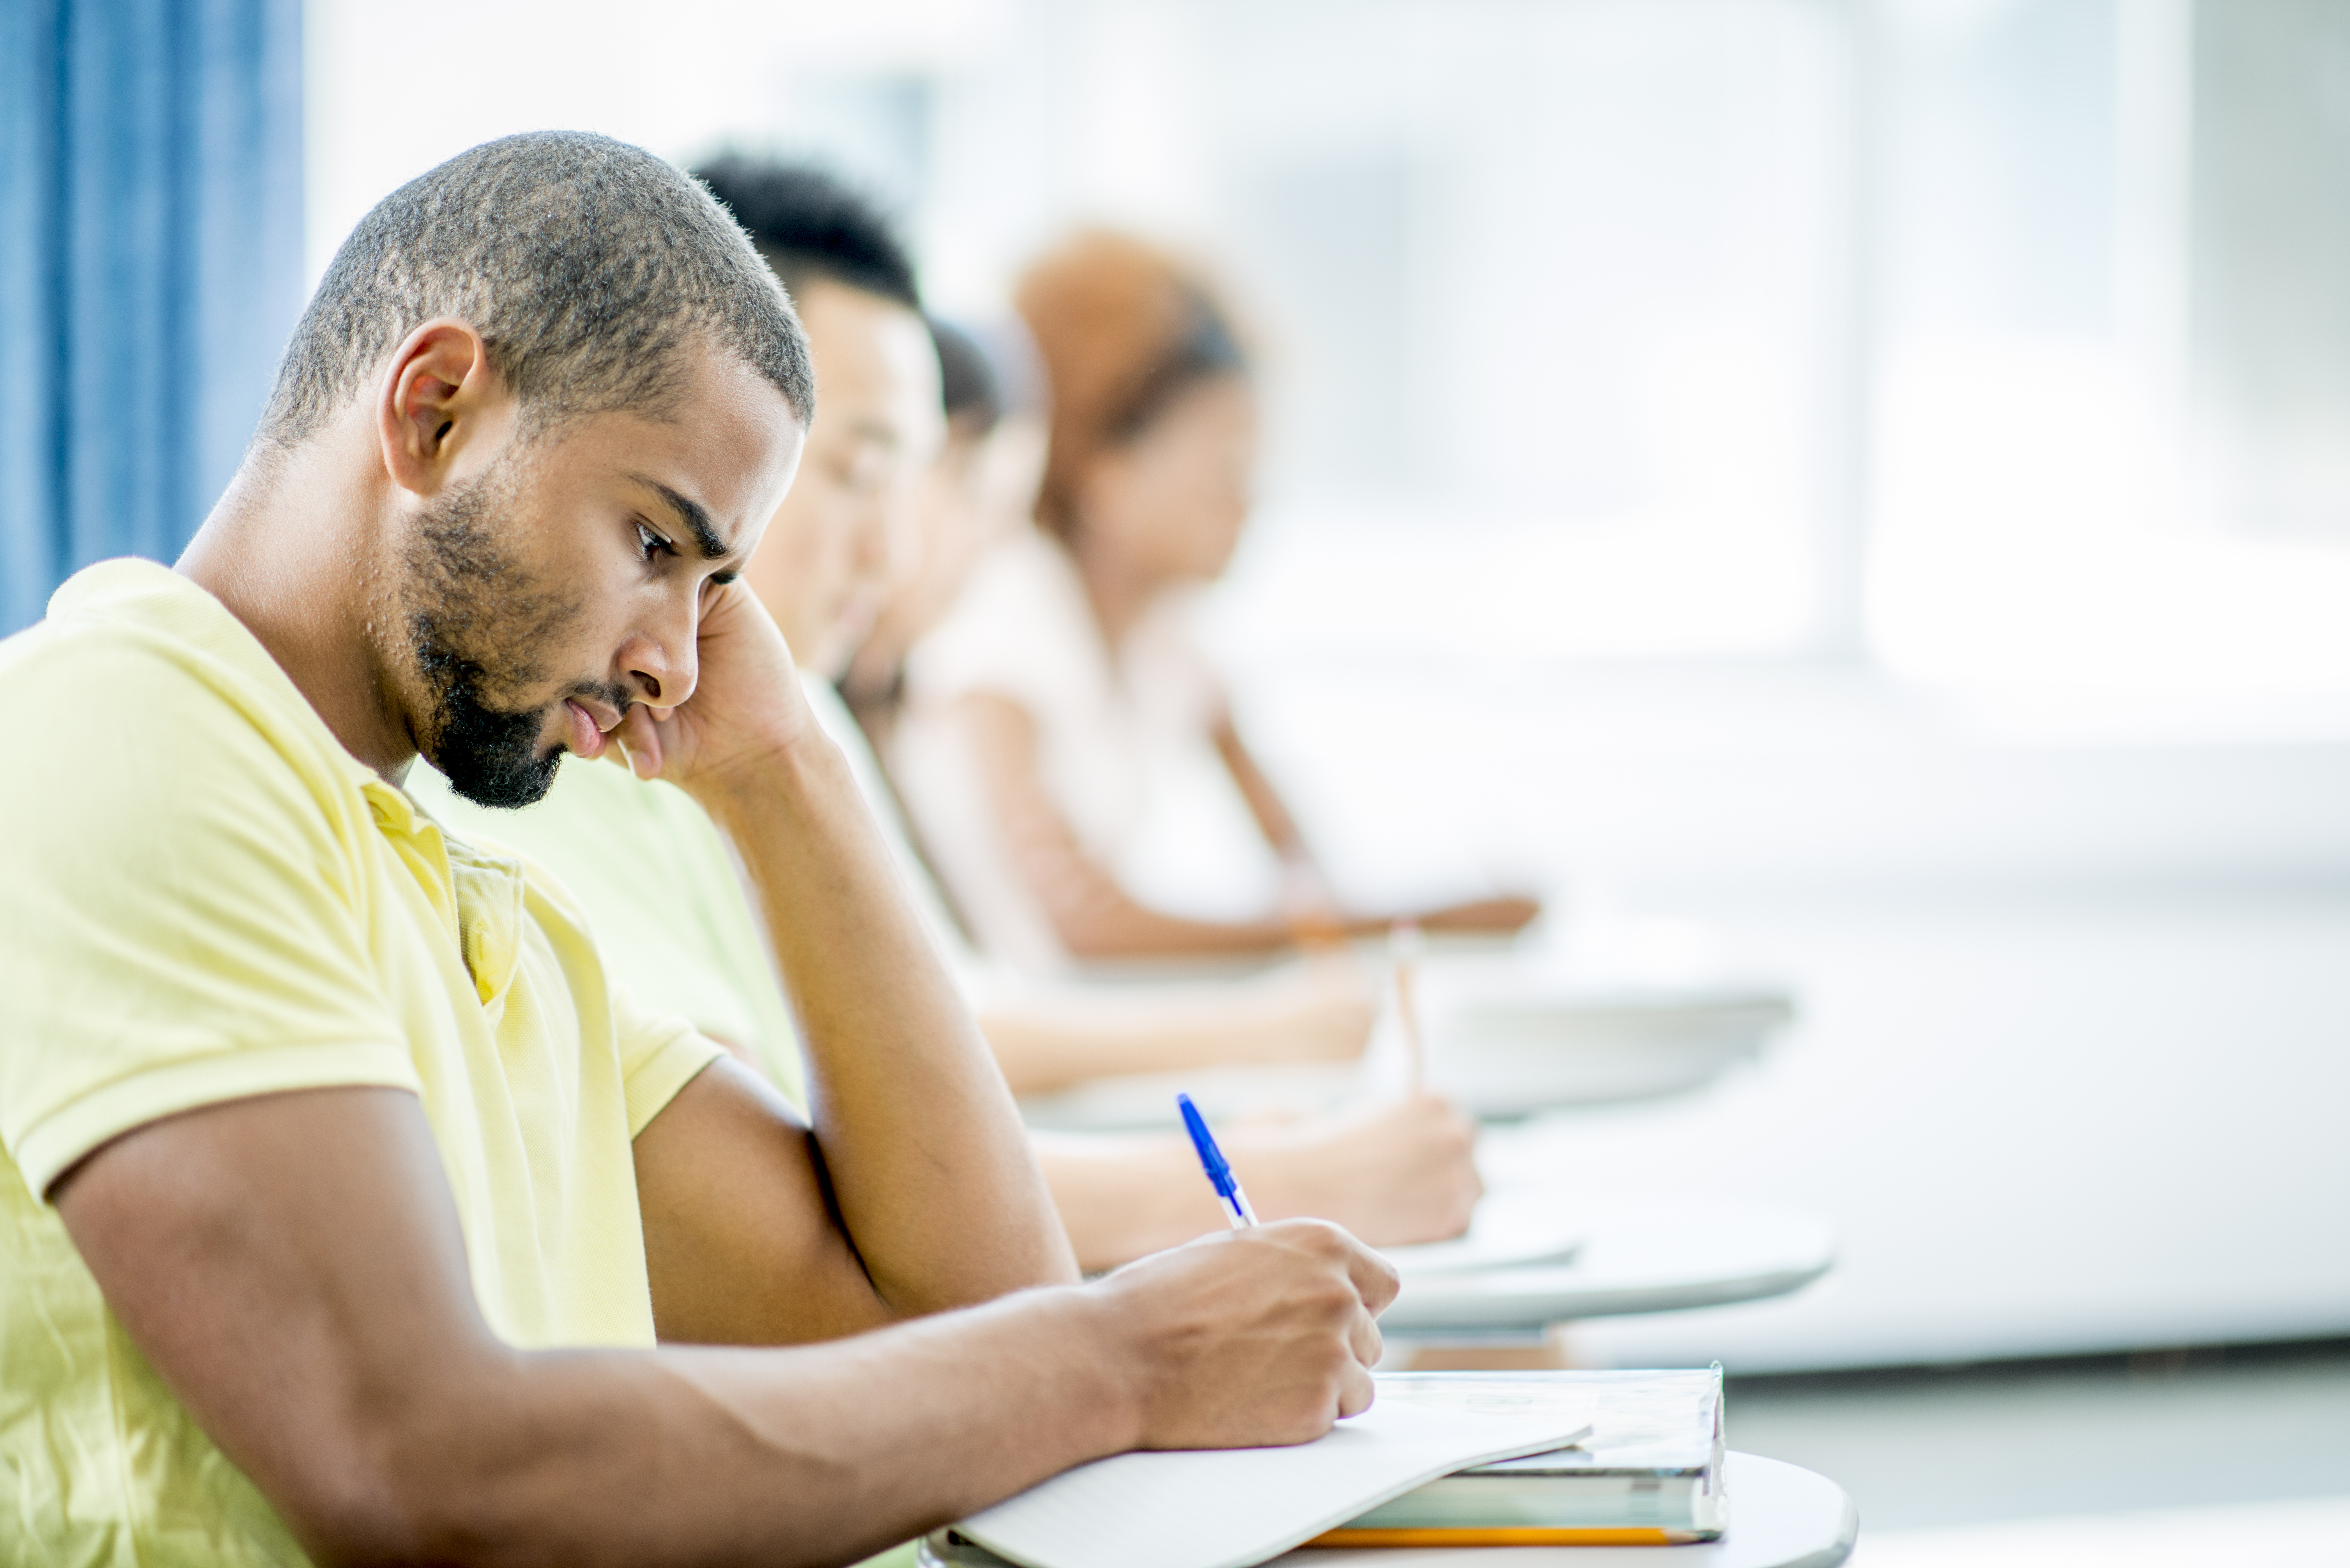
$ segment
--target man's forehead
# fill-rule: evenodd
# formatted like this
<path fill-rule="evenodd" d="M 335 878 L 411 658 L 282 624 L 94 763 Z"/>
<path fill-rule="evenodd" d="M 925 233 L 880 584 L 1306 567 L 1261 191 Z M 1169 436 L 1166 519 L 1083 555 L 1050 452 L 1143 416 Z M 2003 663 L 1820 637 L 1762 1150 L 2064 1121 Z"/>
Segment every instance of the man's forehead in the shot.
<path fill-rule="evenodd" d="M 622 483 L 649 511 L 690 540 L 694 552 L 712 559 L 746 553 L 798 464 L 804 431 L 787 400 L 746 366 L 703 363 L 681 403 L 657 419 L 623 410 L 588 418 L 581 433 L 590 438 L 575 454 Z"/>

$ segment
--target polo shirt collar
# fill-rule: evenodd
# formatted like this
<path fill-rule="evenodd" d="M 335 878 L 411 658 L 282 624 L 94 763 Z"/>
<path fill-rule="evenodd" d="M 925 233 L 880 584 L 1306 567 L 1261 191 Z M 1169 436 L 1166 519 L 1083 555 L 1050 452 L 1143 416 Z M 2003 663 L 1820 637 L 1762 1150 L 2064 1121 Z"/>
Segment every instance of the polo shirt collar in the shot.
<path fill-rule="evenodd" d="M 51 621 L 89 616 L 145 628 L 197 647 L 248 680 L 279 708 L 286 721 L 309 732 L 337 762 L 367 805 L 379 832 L 422 859 L 423 885 L 435 896 L 485 1007 L 500 1007 L 518 966 L 525 885 L 520 864 L 457 840 L 408 795 L 349 753 L 264 645 L 208 589 L 150 559 L 122 558 L 85 567 L 58 588 L 47 607 Z"/>
<path fill-rule="evenodd" d="M 148 559 L 122 558 L 98 563 L 74 575 L 56 591 L 48 604 L 47 618 L 54 621 L 76 616 L 91 616 L 149 628 L 195 646 L 236 671 L 273 700 L 289 721 L 311 732 L 346 769 L 354 785 L 375 798 L 371 785 L 404 800 L 372 770 L 350 753 L 264 645 L 209 591 L 180 573 Z"/>

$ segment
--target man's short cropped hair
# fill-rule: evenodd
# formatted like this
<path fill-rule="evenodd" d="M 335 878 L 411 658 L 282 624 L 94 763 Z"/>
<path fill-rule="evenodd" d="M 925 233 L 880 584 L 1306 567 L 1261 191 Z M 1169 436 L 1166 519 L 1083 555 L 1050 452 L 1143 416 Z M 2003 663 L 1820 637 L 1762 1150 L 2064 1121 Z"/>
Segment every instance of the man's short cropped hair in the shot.
<path fill-rule="evenodd" d="M 795 294 L 817 276 L 920 310 L 916 271 L 890 221 L 872 200 L 834 175 L 812 165 L 770 161 L 726 153 L 693 171 L 749 233 L 764 258 Z"/>
<path fill-rule="evenodd" d="M 523 404 L 527 429 L 620 409 L 657 419 L 671 418 L 686 389 L 685 348 L 702 342 L 743 362 L 777 389 L 804 423 L 813 416 L 814 382 L 806 340 L 789 302 L 743 233 L 697 182 L 643 150 L 599 135 L 550 130 L 502 138 L 471 149 L 402 186 L 371 210 L 340 247 L 288 344 L 258 438 L 282 449 L 300 442 L 359 394 L 386 356 L 419 325 L 443 315 L 466 321 L 482 335 L 492 364 Z"/>

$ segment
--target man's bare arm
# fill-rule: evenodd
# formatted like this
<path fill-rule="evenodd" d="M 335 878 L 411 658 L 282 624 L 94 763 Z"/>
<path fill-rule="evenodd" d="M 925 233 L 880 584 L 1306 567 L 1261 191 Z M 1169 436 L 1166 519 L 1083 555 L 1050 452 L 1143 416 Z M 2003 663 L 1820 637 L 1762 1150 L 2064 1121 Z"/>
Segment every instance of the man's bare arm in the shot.
<path fill-rule="evenodd" d="M 750 1345 L 804 1344 L 841 1337 L 914 1315 L 895 1310 L 877 1289 L 827 1199 L 821 1152 L 814 1137 L 774 1087 L 730 1057 L 713 1063 L 679 1093 L 635 1140 L 633 1151 L 657 1330 L 663 1343 Z"/>
<path fill-rule="evenodd" d="M 899 1318 L 980 1302 L 1018 1288 L 1076 1279 L 1076 1265 L 1003 1079 L 907 892 L 845 760 L 809 711 L 780 636 L 767 613 L 740 583 L 712 590 L 697 633 L 701 676 L 691 700 L 671 710 L 632 707 L 616 735 L 640 775 L 664 777 L 690 791 L 734 844 L 756 892 L 771 945 L 797 1015 L 807 1070 L 813 1147 L 841 1225 L 887 1314 Z M 740 1247 L 671 1246 L 650 1232 L 686 1207 L 648 1205 L 649 1245 L 672 1286 L 698 1269 L 691 1291 L 704 1299 L 739 1287 L 743 1265 L 756 1264 L 762 1243 L 748 1236 Z M 695 1112 L 681 1101 L 639 1137 L 638 1169 L 644 1189 L 722 1189 L 708 1178 L 728 1163 L 702 1138 L 664 1135 L 661 1122 Z M 663 1164 L 699 1158 L 704 1174 L 671 1179 Z M 702 1228 L 734 1223 L 738 1202 L 699 1217 Z"/>
<path fill-rule="evenodd" d="M 475 1307 L 459 1223 L 421 1106 L 399 1090 L 338 1088 L 235 1102 L 152 1124 L 99 1149 L 52 1189 L 68 1231 L 123 1326 L 200 1425 L 256 1484 L 320 1562 L 672 1563 L 841 1562 L 967 1512 L 1083 1459 L 1133 1446 L 1196 1447 L 1303 1440 L 1368 1403 L 1378 1335 L 1369 1315 L 1393 1296 L 1392 1272 L 1333 1228 L 1292 1222 L 1163 1253 L 1093 1287 L 1045 1289 L 832 1345 L 794 1349 L 520 1352 L 498 1341 Z"/>

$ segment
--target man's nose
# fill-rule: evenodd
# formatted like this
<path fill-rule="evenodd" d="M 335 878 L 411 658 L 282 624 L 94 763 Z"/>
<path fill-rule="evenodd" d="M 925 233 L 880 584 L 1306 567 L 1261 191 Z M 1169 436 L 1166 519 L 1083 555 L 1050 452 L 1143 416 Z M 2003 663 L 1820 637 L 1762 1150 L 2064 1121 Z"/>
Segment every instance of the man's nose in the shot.
<path fill-rule="evenodd" d="M 623 667 L 627 680 L 639 699 L 650 705 L 670 709 L 682 703 L 691 696 L 698 681 L 698 604 L 690 604 L 681 612 L 667 618 L 662 624 L 634 635 L 623 650 Z"/>

